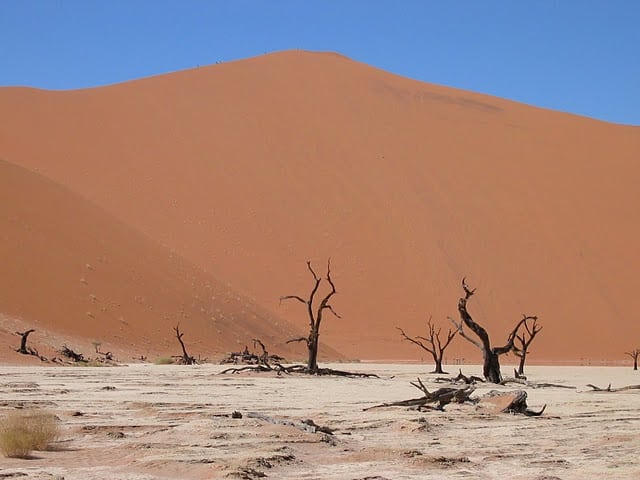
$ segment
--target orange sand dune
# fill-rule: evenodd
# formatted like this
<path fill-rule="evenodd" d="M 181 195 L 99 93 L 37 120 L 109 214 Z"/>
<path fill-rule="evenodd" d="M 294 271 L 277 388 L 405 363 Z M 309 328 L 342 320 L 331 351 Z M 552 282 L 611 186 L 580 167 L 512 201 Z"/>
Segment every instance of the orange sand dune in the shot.
<path fill-rule="evenodd" d="M 20 340 L 13 332 L 33 327 L 37 330 L 29 339 L 29 343 L 43 353 L 50 347 L 60 348 L 64 343 L 87 354 L 93 354 L 92 341 L 102 342 L 101 351 L 115 351 L 121 359 L 130 360 L 129 355 L 146 355 L 151 361 L 158 355 L 182 354 L 172 329 L 179 323 L 190 354 L 205 357 L 219 357 L 230 350 L 240 350 L 255 337 L 262 338 L 272 351 L 292 353 L 292 349 L 282 342 L 300 333 L 259 306 L 253 300 L 241 295 L 185 261 L 181 257 L 110 216 L 88 201 L 47 179 L 4 161 L 0 161 L 0 261 L 2 265 L 0 280 L 0 304 L 4 315 L 0 315 L 0 359 L 16 361 L 17 355 L 4 345 L 10 344 L 15 350 Z"/>
<path fill-rule="evenodd" d="M 639 224 L 640 129 L 607 123 L 399 77 L 334 54 L 291 51 L 92 89 L 58 92 L 19 88 L 0 88 L 0 156 L 61 183 L 182 256 L 256 298 L 261 305 L 305 326 L 304 308 L 296 302 L 277 307 L 281 294 L 305 294 L 312 283 L 304 262 L 310 257 L 319 272 L 330 255 L 338 291 L 333 305 L 343 319 L 327 318 L 322 334 L 326 342 L 353 358 L 419 358 L 423 354 L 400 341 L 395 325 L 420 335 L 430 314 L 447 328 L 446 315 L 455 315 L 463 275 L 479 291 L 468 308 L 500 343 L 522 313 L 539 315 L 544 328 L 532 350 L 531 361 L 623 359 L 623 351 L 640 344 L 640 324 L 634 319 L 635 279 L 640 269 Z M 181 286 L 168 277 L 162 309 L 175 311 Z M 448 358 L 478 359 L 475 349 L 459 339 L 448 351 Z M 77 272 L 46 295 L 58 295 L 66 289 L 85 292 L 77 280 L 94 273 Z M 86 318 L 64 318 L 67 329 L 82 329 Z M 81 222 L 70 218 L 58 229 L 76 233 Z"/>

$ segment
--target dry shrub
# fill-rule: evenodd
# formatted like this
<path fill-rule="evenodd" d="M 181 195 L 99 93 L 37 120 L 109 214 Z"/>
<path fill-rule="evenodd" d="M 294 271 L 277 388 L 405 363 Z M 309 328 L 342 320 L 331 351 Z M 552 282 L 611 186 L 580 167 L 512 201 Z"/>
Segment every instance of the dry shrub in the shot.
<path fill-rule="evenodd" d="M 169 357 L 160 357 L 156 359 L 154 363 L 156 365 L 170 365 L 175 364 L 175 362 L 173 358 Z"/>
<path fill-rule="evenodd" d="M 49 448 L 50 444 L 57 439 L 59 432 L 58 422 L 56 418 L 53 414 L 39 410 L 26 410 L 12 412 L 2 419 L 0 426 L 0 450 L 7 457 L 27 458 L 33 450 L 45 450 Z"/>

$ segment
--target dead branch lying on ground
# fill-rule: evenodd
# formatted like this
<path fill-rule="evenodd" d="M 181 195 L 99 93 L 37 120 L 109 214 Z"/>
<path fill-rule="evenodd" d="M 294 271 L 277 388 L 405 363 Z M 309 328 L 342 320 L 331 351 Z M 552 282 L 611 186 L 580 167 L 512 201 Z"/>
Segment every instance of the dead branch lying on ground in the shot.
<path fill-rule="evenodd" d="M 544 382 L 535 382 L 526 380 L 526 378 L 513 378 L 507 377 L 500 382 L 500 385 L 506 385 L 510 383 L 514 383 L 524 385 L 531 388 L 553 388 L 576 389 L 576 387 L 568 385 L 556 384 Z"/>
<path fill-rule="evenodd" d="M 440 383 L 445 382 L 457 384 L 462 383 L 469 385 L 477 384 L 475 383 L 480 382 L 486 382 L 483 378 L 471 375 L 470 377 L 465 376 L 459 368 L 459 374 L 455 377 L 438 377 L 433 381 Z"/>
<path fill-rule="evenodd" d="M 588 392 L 609 392 L 613 393 L 631 390 L 640 390 L 640 385 L 632 385 L 616 388 L 611 388 L 611 383 L 605 388 L 601 388 L 596 386 L 592 384 L 586 384 L 593 389 Z"/>
<path fill-rule="evenodd" d="M 411 407 L 419 410 L 423 409 L 444 410 L 444 406 L 452 402 L 457 403 L 463 403 L 472 400 L 468 397 L 475 391 L 475 387 L 469 386 L 464 388 L 444 387 L 438 389 L 432 392 L 429 391 L 420 378 L 415 382 L 410 382 L 412 386 L 416 387 L 423 393 L 422 397 L 394 402 L 390 402 L 377 405 L 363 409 L 363 411 L 367 411 L 376 408 L 395 406 Z M 437 406 L 432 406 L 432 404 L 437 404 Z"/>
<path fill-rule="evenodd" d="M 248 412 L 245 417 L 258 419 L 273 424 L 291 426 L 300 430 L 311 433 L 322 433 L 330 435 L 334 434 L 335 430 L 329 427 L 318 425 L 311 419 L 295 420 L 271 417 L 270 416 L 255 412 Z"/>
<path fill-rule="evenodd" d="M 69 358 L 75 362 L 80 362 L 85 363 L 89 362 L 87 360 L 82 353 L 78 353 L 74 351 L 65 345 L 64 344 L 62 348 L 59 353 L 68 358 Z"/>
<path fill-rule="evenodd" d="M 259 339 L 253 339 L 254 348 L 260 346 L 262 350 L 262 354 L 259 355 L 249 351 L 248 346 L 246 346 L 242 352 L 232 352 L 219 363 L 224 364 L 232 364 L 257 365 L 262 364 L 267 365 L 271 363 L 278 364 L 282 363 L 286 358 L 276 354 L 269 354 L 263 342 Z"/>
<path fill-rule="evenodd" d="M 354 378 L 380 378 L 375 374 L 337 370 L 328 368 L 318 368 L 314 371 L 309 370 L 306 365 L 299 364 L 287 366 L 277 363 L 273 364 L 266 364 L 252 365 L 241 367 L 232 367 L 224 370 L 219 374 L 238 373 L 249 371 L 260 373 L 267 372 L 274 372 L 279 375 L 283 374 L 302 374 L 322 376 L 340 376 Z"/>

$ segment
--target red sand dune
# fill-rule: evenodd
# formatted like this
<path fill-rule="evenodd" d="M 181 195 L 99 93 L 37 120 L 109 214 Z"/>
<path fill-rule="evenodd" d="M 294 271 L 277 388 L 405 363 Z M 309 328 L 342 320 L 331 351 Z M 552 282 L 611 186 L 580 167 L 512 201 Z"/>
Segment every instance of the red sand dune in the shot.
<path fill-rule="evenodd" d="M 89 355 L 93 354 L 92 341 L 101 341 L 101 351 L 112 351 L 126 361 L 144 354 L 151 360 L 160 355 L 182 354 L 172 328 L 179 323 L 190 354 L 210 358 L 230 350 L 240 350 L 254 338 L 259 337 L 270 347 L 291 354 L 293 348 L 283 345 L 283 341 L 301 333 L 260 307 L 256 303 L 213 278 L 174 253 L 114 218 L 95 205 L 42 176 L 0 160 L 0 217 L 2 273 L 0 277 L 0 303 L 5 318 L 0 318 L 1 341 L 0 360 L 16 360 L 16 354 L 11 352 L 20 342 L 14 332 L 32 328 L 37 330 L 29 338 L 29 344 L 48 356 L 64 344 Z"/>
<path fill-rule="evenodd" d="M 305 328 L 304 308 L 296 303 L 277 306 L 280 295 L 308 293 L 311 281 L 305 262 L 309 257 L 320 272 L 330 255 L 338 291 L 333 305 L 343 319 L 327 318 L 321 333 L 325 341 L 348 356 L 362 358 L 419 358 L 423 354 L 398 339 L 397 324 L 412 334 L 422 334 L 429 315 L 448 329 L 447 315 L 455 315 L 463 275 L 478 291 L 468 308 L 500 344 L 523 313 L 539 315 L 544 329 L 532 348 L 531 361 L 624 359 L 624 350 L 640 345 L 640 325 L 634 318 L 636 275 L 640 270 L 639 225 L 640 128 L 616 125 L 399 77 L 334 54 L 291 51 L 92 89 L 58 92 L 21 88 L 0 88 L 0 157 L 58 182 L 197 265 L 254 297 L 258 303 Z M 176 311 L 186 295 L 169 263 L 156 271 L 167 278 L 156 312 Z M 448 351 L 447 358 L 479 359 L 475 349 L 459 338 Z M 39 253 L 55 270 L 63 239 Z M 86 319 L 60 318 L 60 326 L 81 333 Z M 65 289 L 79 290 L 78 278 L 86 273 L 73 271 L 71 282 L 55 285 L 58 296 Z M 78 218 L 67 218 L 58 228 L 72 232 L 82 231 Z M 136 259 L 144 248 L 129 250 L 126 243 L 121 254 Z M 33 305 L 31 315 L 45 316 L 49 313 Z M 27 290 L 11 292 L 11 298 L 36 292 Z M 135 322 L 154 325 L 150 315 Z"/>

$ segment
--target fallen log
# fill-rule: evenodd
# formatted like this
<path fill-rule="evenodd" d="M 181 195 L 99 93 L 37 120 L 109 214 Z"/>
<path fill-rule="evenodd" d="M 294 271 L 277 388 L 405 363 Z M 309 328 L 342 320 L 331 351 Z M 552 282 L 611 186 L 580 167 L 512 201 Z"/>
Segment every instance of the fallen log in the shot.
<path fill-rule="evenodd" d="M 85 359 L 83 354 L 79 353 L 77 353 L 65 345 L 64 345 L 60 351 L 60 353 L 66 357 L 71 359 L 76 362 L 82 362 L 87 363 L 87 360 Z"/>
<path fill-rule="evenodd" d="M 459 374 L 455 377 L 439 377 L 435 379 L 435 382 L 445 382 L 457 384 L 462 383 L 469 385 L 473 385 L 479 382 L 486 382 L 481 377 L 473 376 L 468 377 L 462 373 L 461 369 L 459 369 Z"/>
<path fill-rule="evenodd" d="M 444 410 L 444 406 L 450 403 L 463 403 L 470 400 L 470 395 L 475 391 L 475 387 L 469 386 L 464 388 L 446 387 L 442 387 L 430 393 L 419 377 L 416 382 L 410 382 L 412 386 L 416 387 L 424 393 L 423 397 L 380 404 L 365 408 L 363 411 L 367 411 L 376 408 L 395 406 L 410 407 L 415 407 L 419 410 L 425 408 L 436 410 Z"/>
<path fill-rule="evenodd" d="M 640 385 L 632 385 L 616 388 L 611 388 L 611 383 L 604 389 L 596 386 L 592 384 L 586 384 L 593 389 L 589 392 L 610 392 L 612 393 L 640 389 Z"/>
<path fill-rule="evenodd" d="M 255 412 L 248 412 L 246 415 L 247 418 L 255 418 L 272 424 L 290 426 L 303 431 L 311 433 L 324 433 L 330 435 L 334 434 L 335 430 L 325 426 L 321 426 L 317 424 L 311 419 L 297 420 L 278 418 Z"/>
<path fill-rule="evenodd" d="M 304 365 L 295 365 L 285 366 L 278 363 L 272 365 L 268 363 L 262 363 L 258 365 L 252 365 L 240 367 L 232 367 L 224 370 L 219 374 L 224 374 L 231 373 L 231 374 L 250 371 L 259 373 L 268 372 L 275 372 L 279 375 L 283 374 L 304 374 L 322 376 L 342 376 L 352 378 L 380 378 L 375 374 L 337 370 L 328 368 L 318 368 L 315 372 L 310 370 Z"/>

